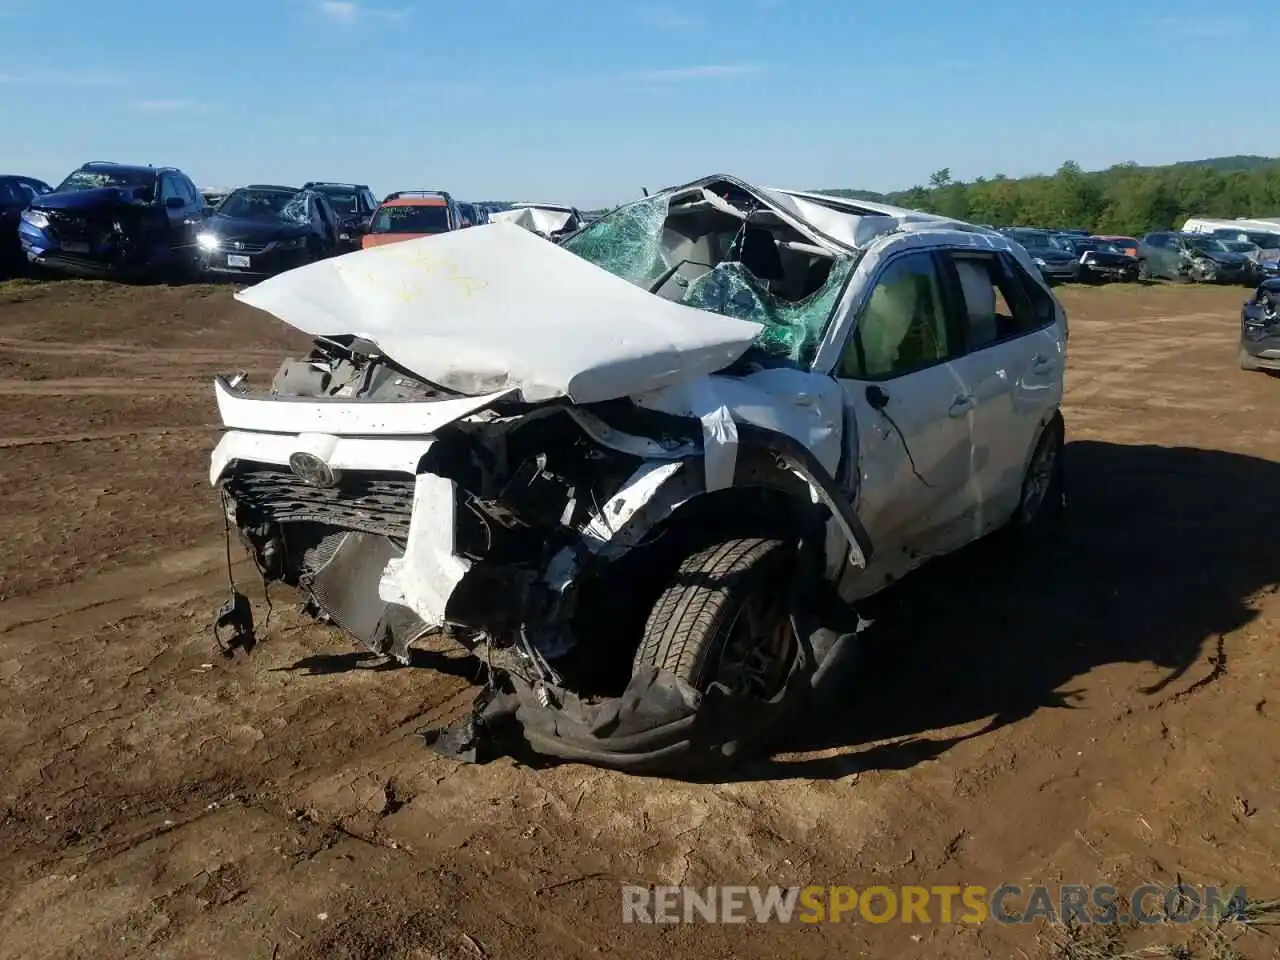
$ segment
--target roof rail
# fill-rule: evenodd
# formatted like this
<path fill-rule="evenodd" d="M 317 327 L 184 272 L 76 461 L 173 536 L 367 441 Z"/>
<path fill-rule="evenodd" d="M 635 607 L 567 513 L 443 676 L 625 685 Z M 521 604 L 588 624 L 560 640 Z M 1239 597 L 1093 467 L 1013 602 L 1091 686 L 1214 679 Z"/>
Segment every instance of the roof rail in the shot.
<path fill-rule="evenodd" d="M 394 192 L 383 198 L 383 203 L 406 197 L 441 197 L 448 203 L 454 202 L 452 196 L 448 192 L 441 190 L 408 190 Z"/>

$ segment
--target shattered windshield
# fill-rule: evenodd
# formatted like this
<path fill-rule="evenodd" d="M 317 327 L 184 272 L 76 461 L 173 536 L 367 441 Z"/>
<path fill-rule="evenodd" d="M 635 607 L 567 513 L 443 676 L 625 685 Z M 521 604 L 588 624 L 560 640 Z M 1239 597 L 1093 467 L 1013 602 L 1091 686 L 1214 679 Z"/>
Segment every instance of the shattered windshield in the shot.
<path fill-rule="evenodd" d="M 1214 252 L 1216 253 L 1227 252 L 1225 245 L 1219 240 L 1209 236 L 1195 236 L 1188 239 L 1188 245 L 1194 249 L 1201 252 Z"/>
<path fill-rule="evenodd" d="M 218 214 L 231 218 L 242 219 L 264 219 L 268 220 L 281 219 L 292 200 L 302 195 L 289 191 L 240 189 L 233 192 L 223 200 L 217 210 Z"/>
<path fill-rule="evenodd" d="M 122 169 L 104 170 L 95 170 L 81 169 L 73 172 L 58 186 L 56 192 L 72 192 L 110 187 L 139 188 L 147 196 L 153 191 L 155 183 L 155 171 L 146 171 Z"/>
<path fill-rule="evenodd" d="M 789 226 L 757 199 L 740 191 L 719 193 L 695 188 L 687 191 L 662 193 L 618 208 L 563 241 L 563 247 L 615 275 L 670 301 L 763 325 L 755 345 L 772 356 L 805 367 L 811 362 L 856 262 L 853 257 L 831 254 Z"/>

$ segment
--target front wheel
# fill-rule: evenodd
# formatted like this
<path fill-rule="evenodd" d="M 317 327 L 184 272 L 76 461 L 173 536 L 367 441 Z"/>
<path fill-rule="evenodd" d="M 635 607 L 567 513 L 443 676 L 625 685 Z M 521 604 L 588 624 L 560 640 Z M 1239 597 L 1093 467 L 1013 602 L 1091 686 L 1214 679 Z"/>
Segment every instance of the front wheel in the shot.
<path fill-rule="evenodd" d="M 689 556 L 680 566 L 672 583 L 663 591 L 648 617 L 633 667 L 652 666 L 672 674 L 704 693 L 714 682 L 724 685 L 731 693 L 764 701 L 772 700 L 782 691 L 797 656 L 798 644 L 788 611 L 786 585 L 794 550 L 782 541 L 771 539 L 745 538 L 723 541 Z"/>

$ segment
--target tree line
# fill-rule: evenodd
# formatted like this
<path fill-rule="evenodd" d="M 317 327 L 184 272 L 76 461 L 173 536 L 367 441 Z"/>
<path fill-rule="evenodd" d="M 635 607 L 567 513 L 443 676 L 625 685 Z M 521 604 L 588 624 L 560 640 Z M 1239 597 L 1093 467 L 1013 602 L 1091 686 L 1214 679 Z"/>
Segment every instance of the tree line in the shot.
<path fill-rule="evenodd" d="M 1100 234 L 1139 235 L 1155 230 L 1179 227 L 1188 216 L 1205 216 L 1223 218 L 1280 216 L 1280 159 L 1239 157 L 1142 168 L 1134 163 L 1119 164 L 1103 171 L 1085 172 L 1075 161 L 1064 162 L 1054 174 L 1011 179 L 1002 175 L 965 182 L 953 180 L 948 167 L 931 174 L 928 185 L 882 196 L 887 202 L 963 220 L 996 226 L 1029 225 L 1087 229 Z M 869 199 L 881 198 L 866 191 L 838 190 L 829 192 Z"/>

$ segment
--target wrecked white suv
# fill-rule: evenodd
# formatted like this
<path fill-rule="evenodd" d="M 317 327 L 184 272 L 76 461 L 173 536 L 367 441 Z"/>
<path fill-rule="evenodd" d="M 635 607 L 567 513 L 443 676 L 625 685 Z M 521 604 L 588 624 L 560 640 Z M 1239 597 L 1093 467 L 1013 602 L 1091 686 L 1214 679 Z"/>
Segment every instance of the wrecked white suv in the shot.
<path fill-rule="evenodd" d="M 922 563 L 1005 525 L 1035 526 L 1061 504 L 1062 395 L 1067 329 L 1064 312 L 1020 247 L 989 231 L 929 215 L 813 194 L 759 188 L 716 175 L 624 206 L 555 245 L 515 225 L 495 224 L 350 254 L 290 271 L 236 295 L 314 337 L 311 355 L 284 363 L 267 391 L 251 391 L 243 376 L 215 381 L 225 431 L 212 456 L 211 480 L 265 578 L 298 586 L 313 609 L 375 651 L 406 663 L 415 640 L 443 630 L 487 663 L 487 682 L 466 722 L 435 735 L 436 748 L 466 759 L 512 749 L 621 767 L 660 768 L 730 756 L 777 730 L 841 662 L 859 622 L 850 605 Z M 248 600 L 235 593 L 219 622 L 252 637 Z"/>

